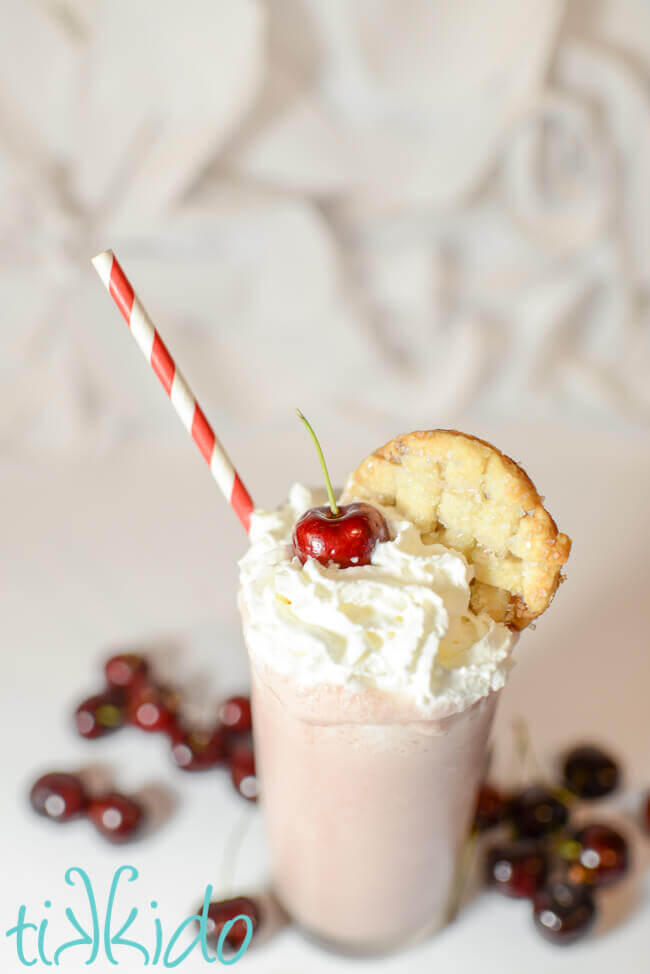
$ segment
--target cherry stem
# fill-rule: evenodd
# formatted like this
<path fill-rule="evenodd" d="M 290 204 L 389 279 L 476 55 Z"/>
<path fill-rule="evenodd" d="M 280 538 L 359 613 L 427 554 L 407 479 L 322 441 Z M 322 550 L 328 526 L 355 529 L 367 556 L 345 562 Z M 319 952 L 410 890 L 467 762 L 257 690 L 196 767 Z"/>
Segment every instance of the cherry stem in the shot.
<path fill-rule="evenodd" d="M 520 716 L 513 720 L 513 730 L 515 738 L 515 745 L 519 755 L 521 780 L 525 781 L 526 777 L 527 765 L 531 765 L 534 773 L 538 779 L 543 780 L 545 776 L 541 772 L 540 766 L 532 747 L 530 732 L 526 720 Z"/>
<path fill-rule="evenodd" d="M 526 779 L 526 765 L 532 765 L 532 771 L 537 779 L 553 792 L 556 797 L 565 804 L 569 805 L 575 801 L 575 796 L 566 788 L 552 784 L 549 780 L 547 775 L 542 770 L 532 745 L 530 732 L 526 720 L 520 716 L 513 719 L 513 729 L 515 740 L 515 746 L 519 754 L 520 768 L 520 777 L 523 784 Z"/>
<path fill-rule="evenodd" d="M 450 924 L 458 916 L 465 891 L 478 841 L 478 833 L 472 829 L 467 837 L 460 851 L 459 858 L 446 909 L 446 919 Z"/>
<path fill-rule="evenodd" d="M 295 411 L 307 429 L 313 441 L 316 448 L 323 473 L 325 479 L 330 508 L 332 512 L 333 517 L 340 517 L 340 512 L 335 500 L 333 489 L 324 457 L 319 441 L 312 427 L 306 418 L 300 410 L 296 409 Z"/>

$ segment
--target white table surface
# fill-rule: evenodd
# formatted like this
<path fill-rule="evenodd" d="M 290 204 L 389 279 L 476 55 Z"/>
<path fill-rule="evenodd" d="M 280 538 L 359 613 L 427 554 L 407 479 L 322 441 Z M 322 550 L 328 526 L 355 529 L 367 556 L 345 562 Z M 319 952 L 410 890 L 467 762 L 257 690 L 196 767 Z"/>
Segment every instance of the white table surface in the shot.
<path fill-rule="evenodd" d="M 162 739 L 128 730 L 104 741 L 84 742 L 70 728 L 73 704 L 98 684 L 100 662 L 111 647 L 149 643 L 171 673 L 191 682 L 207 699 L 246 685 L 246 667 L 235 608 L 236 562 L 246 540 L 192 448 L 170 418 L 169 439 L 145 450 L 135 444 L 105 458 L 31 461 L 5 458 L 1 470 L 3 556 L 0 564 L 3 746 L 0 824 L 3 848 L 0 887 L 0 970 L 20 971 L 14 947 L 5 936 L 22 902 L 40 921 L 45 898 L 51 898 L 51 946 L 70 938 L 62 911 L 70 905 L 85 917 L 78 892 L 64 885 L 64 870 L 82 865 L 92 878 L 101 908 L 115 867 L 132 862 L 141 872 L 120 906 L 124 915 L 133 904 L 142 911 L 132 930 L 141 942 L 153 944 L 152 897 L 168 934 L 195 906 L 208 882 L 223 893 L 229 869 L 223 853 L 244 830 L 234 872 L 235 888 L 245 890 L 264 886 L 267 863 L 259 809 L 242 803 L 223 772 L 185 776 L 170 766 Z M 644 434 L 535 427 L 508 429 L 476 423 L 472 427 L 526 464 L 560 524 L 575 539 L 567 580 L 546 619 L 520 642 L 517 665 L 502 701 L 495 734 L 497 770 L 510 761 L 512 717 L 524 714 L 543 762 L 579 737 L 596 738 L 624 757 L 628 791 L 650 783 L 650 656 L 647 639 L 649 617 L 650 437 Z M 434 971 L 546 974 L 550 971 L 641 974 L 650 970 L 650 843 L 628 823 L 638 865 L 628 881 L 604 898 L 601 934 L 564 951 L 546 945 L 532 929 L 527 905 L 484 894 L 473 901 L 454 925 L 433 941 L 383 960 L 357 961 L 325 953 L 288 927 L 247 955 L 237 968 L 262 974 L 370 970 L 379 974 Z M 156 832 L 130 847 L 115 848 L 99 840 L 84 821 L 58 827 L 35 817 L 26 805 L 26 790 L 38 772 L 54 767 L 72 769 L 93 764 L 106 766 L 120 788 L 172 795 L 174 811 Z M 279 443 L 250 434 L 233 451 L 253 493 L 271 504 L 280 500 L 289 479 L 314 480 L 318 473 L 298 428 Z M 330 465 L 339 476 L 379 440 L 357 428 L 342 442 L 327 434 Z M 80 951 L 61 958 L 62 969 L 82 970 L 87 953 Z M 118 970 L 139 970 L 140 957 L 123 948 Z M 198 955 L 182 964 L 180 970 L 206 969 Z M 101 954 L 91 970 L 115 970 Z"/>

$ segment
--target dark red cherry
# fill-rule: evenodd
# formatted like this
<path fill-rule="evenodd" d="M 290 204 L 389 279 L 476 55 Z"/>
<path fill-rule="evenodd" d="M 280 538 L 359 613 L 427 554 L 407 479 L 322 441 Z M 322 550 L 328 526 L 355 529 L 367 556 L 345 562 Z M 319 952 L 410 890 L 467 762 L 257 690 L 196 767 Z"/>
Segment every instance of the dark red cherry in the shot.
<path fill-rule="evenodd" d="M 251 898 L 242 896 L 209 903 L 206 926 L 207 936 L 213 943 L 217 942 L 225 924 L 239 916 L 247 916 L 251 924 L 253 937 L 259 926 L 261 917 L 259 908 L 256 902 Z M 226 944 L 234 950 L 238 950 L 242 945 L 245 939 L 247 931 L 247 925 L 245 920 L 239 920 L 233 924 L 224 939 Z"/>
<path fill-rule="evenodd" d="M 643 801 L 642 806 L 642 823 L 646 831 L 650 834 L 650 792 L 648 792 Z"/>
<path fill-rule="evenodd" d="M 226 736 L 223 728 L 219 725 L 212 728 L 206 728 L 200 727 L 188 729 L 181 726 L 176 726 L 171 734 L 172 740 L 172 758 L 179 768 L 186 771 L 197 771 L 210 769 L 224 762 L 226 757 Z"/>
<path fill-rule="evenodd" d="M 250 801 L 256 801 L 259 793 L 258 781 L 256 776 L 254 752 L 251 739 L 243 739 L 235 742 L 230 748 L 228 759 L 232 783 L 241 796 Z"/>
<path fill-rule="evenodd" d="M 118 843 L 127 841 L 133 837 L 143 823 L 144 813 L 143 807 L 134 799 L 116 792 L 112 792 L 91 800 L 88 809 L 88 816 L 100 834 L 111 842 Z"/>
<path fill-rule="evenodd" d="M 488 851 L 486 863 L 486 878 L 489 886 L 507 896 L 515 898 L 531 898 L 545 883 L 549 869 L 547 854 L 534 840 L 521 839 L 496 845 Z"/>
<path fill-rule="evenodd" d="M 568 810 L 565 804 L 546 788 L 539 785 L 533 785 L 516 794 L 510 801 L 508 808 L 508 817 L 513 824 L 518 835 L 523 837 L 536 838 L 546 835 L 561 828 L 566 824 L 568 817 Z"/>
<path fill-rule="evenodd" d="M 95 739 L 119 729 L 125 723 L 125 697 L 122 691 L 111 688 L 99 694 L 89 697 L 78 706 L 75 712 L 75 721 L 77 729 L 80 735 L 87 739 Z"/>
<path fill-rule="evenodd" d="M 578 859 L 569 866 L 569 875 L 574 881 L 600 887 L 612 885 L 624 876 L 629 866 L 629 846 L 623 835 L 608 825 L 600 824 L 592 824 L 583 827 L 575 833 L 575 840 L 579 846 Z"/>
<path fill-rule="evenodd" d="M 33 808 L 37 813 L 58 822 L 65 822 L 86 812 L 87 805 L 87 797 L 81 782 L 76 775 L 60 772 L 51 772 L 40 777 L 34 784 L 30 792 L 30 801 Z"/>
<path fill-rule="evenodd" d="M 147 661 L 142 655 L 133 653 L 116 654 L 105 662 L 105 673 L 108 685 L 123 690 L 130 691 L 137 685 L 144 683 L 149 677 L 149 666 Z"/>
<path fill-rule="evenodd" d="M 487 783 L 482 783 L 478 792 L 473 823 L 473 831 L 483 832 L 495 827 L 502 822 L 505 814 L 507 803 L 505 798 L 498 790 Z"/>
<path fill-rule="evenodd" d="M 293 551 L 303 565 L 310 557 L 325 565 L 331 562 L 342 568 L 346 568 L 370 563 L 372 553 L 377 543 L 389 540 L 389 532 L 383 515 L 374 507 L 365 503 L 354 503 L 338 508 L 340 514 L 335 517 L 329 506 L 316 507 L 307 511 L 297 522 L 293 534 Z"/>
<path fill-rule="evenodd" d="M 250 699 L 246 696 L 232 696 L 221 703 L 218 711 L 218 715 L 221 722 L 228 731 L 237 733 L 250 731 L 252 727 L 251 710 Z"/>
<path fill-rule="evenodd" d="M 598 748 L 591 746 L 581 746 L 573 749 L 566 756 L 563 763 L 563 775 L 566 788 L 582 799 L 595 799 L 605 796 L 614 790 L 618 786 L 620 775 L 619 768 L 615 760 Z"/>
<path fill-rule="evenodd" d="M 586 886 L 564 881 L 556 881 L 546 886 L 536 894 L 533 904 L 533 914 L 536 927 L 548 941 L 558 944 L 569 944 L 579 939 L 589 932 L 595 922 L 596 908 L 592 892 Z"/>
<path fill-rule="evenodd" d="M 175 719 L 178 709 L 178 697 L 173 690 L 151 684 L 145 684 L 135 688 L 129 698 L 128 707 L 128 717 L 130 722 L 141 729 L 150 732 L 172 731 L 175 726 Z"/>

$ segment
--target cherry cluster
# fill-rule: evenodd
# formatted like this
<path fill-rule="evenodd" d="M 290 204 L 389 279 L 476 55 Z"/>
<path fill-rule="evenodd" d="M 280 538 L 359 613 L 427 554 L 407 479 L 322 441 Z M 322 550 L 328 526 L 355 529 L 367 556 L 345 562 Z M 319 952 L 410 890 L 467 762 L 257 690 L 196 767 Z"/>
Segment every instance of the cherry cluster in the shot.
<path fill-rule="evenodd" d="M 628 870 L 630 858 L 628 841 L 622 833 L 608 824 L 599 822 L 574 826 L 571 821 L 572 808 L 578 800 L 593 801 L 614 792 L 619 783 L 620 771 L 616 762 L 600 749 L 592 746 L 580 746 L 567 753 L 562 763 L 563 781 L 556 787 L 535 783 L 509 796 L 485 782 L 479 790 L 474 825 L 476 834 L 501 827 L 502 839 L 487 849 L 484 874 L 489 887 L 509 897 L 531 899 L 534 923 L 542 935 L 553 943 L 568 944 L 582 937 L 593 927 L 597 913 L 596 893 L 621 879 Z M 650 798 L 648 794 L 644 811 L 645 825 L 650 832 Z"/>
<path fill-rule="evenodd" d="M 98 693 L 84 700 L 75 711 L 76 730 L 86 739 L 95 739 L 111 733 L 126 725 L 151 733 L 163 733 L 169 738 L 172 758 L 177 767 L 188 772 L 208 770 L 220 766 L 228 767 L 234 787 L 248 801 L 256 801 L 258 794 L 253 747 L 250 699 L 244 696 L 232 696 L 221 703 L 214 723 L 210 726 L 190 726 L 181 714 L 181 695 L 175 687 L 161 684 L 153 678 L 148 660 L 141 654 L 125 653 L 109 657 L 104 668 L 106 686 Z"/>
<path fill-rule="evenodd" d="M 109 657 L 104 666 L 105 684 L 101 691 L 84 700 L 75 710 L 75 722 L 78 733 L 87 740 L 102 738 L 128 725 L 147 732 L 165 734 L 169 740 L 172 759 L 178 768 L 186 772 L 204 771 L 221 766 L 228 767 L 233 786 L 241 796 L 250 801 L 257 801 L 258 789 L 254 758 L 250 699 L 242 695 L 229 697 L 220 704 L 212 726 L 191 726 L 182 716 L 180 692 L 175 688 L 154 680 L 149 662 L 142 654 L 123 653 Z M 59 824 L 86 816 L 103 837 L 114 843 L 125 842 L 137 836 L 146 820 L 146 809 L 137 799 L 114 790 L 94 796 L 88 794 L 80 774 L 57 771 L 42 775 L 33 785 L 30 794 L 31 806 L 39 814 Z M 254 934 L 261 923 L 261 911 L 258 901 L 241 896 L 211 903 L 208 910 L 207 925 L 209 938 L 216 943 L 225 925 L 238 916 L 248 915 Z M 229 929 L 224 941 L 233 951 L 241 947 L 246 935 L 246 923 L 237 920 Z"/>
<path fill-rule="evenodd" d="M 104 666 L 105 686 L 100 692 L 84 700 L 74 712 L 77 732 L 88 741 L 101 738 L 125 726 L 132 726 L 151 733 L 163 733 L 169 738 L 172 759 L 179 769 L 190 772 L 207 770 L 220 766 L 227 767 L 234 787 L 241 796 L 250 801 L 257 801 L 258 791 L 254 757 L 250 700 L 245 696 L 234 696 L 222 701 L 212 726 L 190 726 L 182 717 L 179 692 L 175 688 L 161 684 L 153 678 L 148 660 L 141 654 L 125 653 L 109 657 Z M 126 842 L 140 831 L 146 816 L 144 807 L 137 799 L 114 790 L 93 796 L 88 793 L 79 774 L 56 771 L 42 775 L 32 786 L 29 799 L 35 812 L 61 824 L 86 815 L 102 836 L 113 842 Z"/>

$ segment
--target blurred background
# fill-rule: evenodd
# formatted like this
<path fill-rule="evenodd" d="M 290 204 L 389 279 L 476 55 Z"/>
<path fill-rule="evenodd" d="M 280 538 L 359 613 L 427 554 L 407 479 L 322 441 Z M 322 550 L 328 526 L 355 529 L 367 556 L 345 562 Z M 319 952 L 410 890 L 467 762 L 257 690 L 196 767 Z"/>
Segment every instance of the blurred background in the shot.
<path fill-rule="evenodd" d="M 320 422 L 368 424 L 390 435 L 402 428 L 462 421 L 463 415 L 575 418 L 586 423 L 647 425 L 650 415 L 650 96 L 650 8 L 646 0 L 496 0 L 458 5 L 450 0 L 187 0 L 182 4 L 148 0 L 5 0 L 0 53 L 0 148 L 1 444 L 12 451 L 103 451 L 125 438 L 167 436 L 168 406 L 128 343 L 87 261 L 96 251 L 113 246 L 218 427 L 231 441 L 241 427 L 263 422 L 267 431 L 293 427 L 296 402 Z"/>
<path fill-rule="evenodd" d="M 0 814 L 12 839 L 0 901 L 3 918 L 79 859 L 109 878 L 116 860 L 76 831 L 56 844 L 25 814 L 24 793 L 37 767 L 81 767 L 91 755 L 70 727 L 70 709 L 93 685 L 107 649 L 161 640 L 218 695 L 247 683 L 236 605 L 236 562 L 247 542 L 89 262 L 95 252 L 113 248 L 260 506 L 280 502 L 292 480 L 317 481 L 318 463 L 292 408 L 300 405 L 320 434 L 335 481 L 377 446 L 404 430 L 452 425 L 491 440 L 526 466 L 573 545 L 566 584 L 536 633 L 526 634 L 496 723 L 495 768 L 511 760 L 513 718 L 524 715 L 544 763 L 577 739 L 596 739 L 625 762 L 627 808 L 650 782 L 648 545 L 650 512 L 650 2 L 641 0 L 102 0 L 0 0 L 0 601 L 2 723 L 20 731 L 20 749 L 8 748 Z M 608 971 L 624 957 L 630 973 L 646 954 L 650 886 L 638 871 L 635 893 L 617 905 L 609 934 L 580 948 L 587 967 L 545 952 L 524 923 L 511 925 L 508 904 L 483 905 L 440 942 L 423 946 L 417 972 L 444 958 L 458 971 L 475 969 L 475 942 L 485 943 L 484 974 L 524 960 L 528 971 Z M 192 781 L 164 835 L 137 853 L 153 889 L 180 917 L 206 883 L 206 833 L 217 848 L 242 813 L 231 787 Z M 119 770 L 122 787 L 139 788 L 156 769 L 179 788 L 166 757 L 152 763 L 151 742 L 134 742 L 126 763 L 122 743 L 97 745 Z M 343 969 L 289 935 L 252 961 L 255 971 Z M 237 878 L 259 882 L 265 875 L 261 843 L 252 842 Z M 400 957 L 375 970 L 401 972 Z"/>

